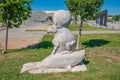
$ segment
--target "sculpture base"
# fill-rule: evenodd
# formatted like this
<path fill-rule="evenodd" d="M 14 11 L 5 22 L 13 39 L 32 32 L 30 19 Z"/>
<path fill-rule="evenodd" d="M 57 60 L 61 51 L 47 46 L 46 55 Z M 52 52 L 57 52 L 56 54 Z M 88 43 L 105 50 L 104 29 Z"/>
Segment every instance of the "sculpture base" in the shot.
<path fill-rule="evenodd" d="M 38 67 L 40 63 L 41 62 L 32 62 L 24 64 L 22 68 L 20 73 L 29 72 L 27 73 L 36 74 L 48 73 L 52 73 L 65 72 L 76 72 L 83 71 L 87 71 L 87 69 L 85 65 L 84 64 L 84 63 L 79 64 L 73 67 L 67 66 L 63 68 L 46 68 Z"/>

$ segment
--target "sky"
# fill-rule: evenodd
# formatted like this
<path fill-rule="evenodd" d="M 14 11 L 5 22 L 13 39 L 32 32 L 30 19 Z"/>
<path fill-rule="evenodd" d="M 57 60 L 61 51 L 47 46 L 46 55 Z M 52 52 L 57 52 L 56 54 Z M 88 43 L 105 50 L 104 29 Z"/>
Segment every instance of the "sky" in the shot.
<path fill-rule="evenodd" d="M 32 10 L 35 10 L 48 11 L 63 10 L 68 10 L 65 4 L 64 5 L 64 0 L 33 0 L 33 3 L 31 5 Z M 120 14 L 120 0 L 104 0 L 104 4 L 101 9 L 102 10 L 106 10 L 107 9 L 108 10 L 108 14 L 111 15 L 113 15 Z"/>

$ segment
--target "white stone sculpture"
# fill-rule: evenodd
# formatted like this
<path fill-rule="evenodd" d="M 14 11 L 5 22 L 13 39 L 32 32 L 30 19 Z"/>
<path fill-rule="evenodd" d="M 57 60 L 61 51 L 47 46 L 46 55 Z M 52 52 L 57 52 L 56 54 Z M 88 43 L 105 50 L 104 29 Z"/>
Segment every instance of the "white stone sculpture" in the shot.
<path fill-rule="evenodd" d="M 75 50 L 76 42 L 74 35 L 69 31 L 69 29 L 63 27 L 59 28 L 59 26 L 57 27 L 58 26 L 54 26 L 48 29 L 49 34 L 50 33 L 53 33 L 54 34 L 53 45 L 54 43 L 54 48 L 52 52 L 52 55 L 57 54 L 61 54 L 65 51 L 74 51 Z"/>
<path fill-rule="evenodd" d="M 22 70 L 21 68 L 21 73 L 26 72 L 28 72 L 34 74 L 44 73 L 57 72 L 64 72 L 69 71 L 73 72 L 78 71 L 86 71 L 87 69 L 83 62 L 83 60 L 85 57 L 85 52 L 86 51 L 82 50 L 77 51 L 75 50 L 76 42 L 75 38 L 71 31 L 67 28 L 71 21 L 71 14 L 70 16 L 69 12 L 63 10 L 59 10 L 61 11 L 58 11 L 54 14 L 53 19 L 53 23 L 54 23 L 53 27 L 49 28 L 47 31 L 48 33 L 52 33 L 54 34 L 53 45 L 54 43 L 54 48 L 51 54 L 42 61 L 40 62 L 33 62 L 25 64 L 24 63 Z"/>

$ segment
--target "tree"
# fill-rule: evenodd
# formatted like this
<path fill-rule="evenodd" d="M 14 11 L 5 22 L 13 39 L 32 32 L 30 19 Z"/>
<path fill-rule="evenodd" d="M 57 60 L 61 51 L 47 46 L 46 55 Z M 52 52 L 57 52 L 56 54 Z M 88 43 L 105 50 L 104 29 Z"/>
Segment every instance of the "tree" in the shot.
<path fill-rule="evenodd" d="M 27 19 L 30 15 L 31 8 L 30 7 L 30 3 L 33 1 L 29 0 L 0 0 L 0 14 L 2 18 L 3 22 L 3 24 L 6 24 L 4 25 L 6 28 L 6 34 L 5 45 L 3 53 L 7 53 L 7 49 L 8 37 L 8 28 L 13 28 L 14 27 L 18 28 L 21 23 L 22 25 L 22 21 Z"/>
<path fill-rule="evenodd" d="M 120 15 L 116 15 L 112 17 L 114 18 L 113 19 L 115 22 L 115 24 L 117 20 L 118 22 L 120 18 Z"/>
<path fill-rule="evenodd" d="M 76 12 L 75 11 L 76 4 L 72 4 L 74 3 L 74 0 L 68 0 L 70 1 L 66 0 L 65 1 L 65 5 L 66 3 L 67 7 L 69 10 L 71 14 L 74 18 L 74 24 L 77 24 L 77 18 L 78 16 Z"/>
<path fill-rule="evenodd" d="M 80 48 L 80 41 L 82 29 L 83 23 L 84 20 L 90 18 L 95 14 L 97 14 L 100 10 L 100 9 L 104 2 L 104 0 L 71 0 L 73 1 L 69 0 L 66 0 L 65 2 L 70 4 L 71 2 L 71 5 L 75 5 L 74 8 L 75 9 L 71 12 L 75 12 L 77 15 L 81 16 L 80 29 L 79 30 L 77 42 L 77 47 L 75 48 L 79 50 Z M 67 5 L 68 8 L 73 8 L 73 6 L 69 6 Z"/>

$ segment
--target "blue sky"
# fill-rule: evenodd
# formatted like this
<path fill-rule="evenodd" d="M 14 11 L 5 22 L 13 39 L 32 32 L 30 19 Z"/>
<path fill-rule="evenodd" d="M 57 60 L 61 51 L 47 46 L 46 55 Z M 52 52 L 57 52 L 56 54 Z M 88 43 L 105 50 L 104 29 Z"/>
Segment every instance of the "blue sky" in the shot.
<path fill-rule="evenodd" d="M 67 8 L 65 4 L 64 5 L 64 0 L 34 0 L 32 4 L 31 3 L 32 10 L 45 10 L 49 11 L 50 9 L 50 11 L 53 10 L 67 10 Z M 107 9 L 109 13 L 109 15 L 111 15 L 120 14 L 120 0 L 104 0 L 104 4 L 102 8 L 100 9 L 104 10 Z"/>

